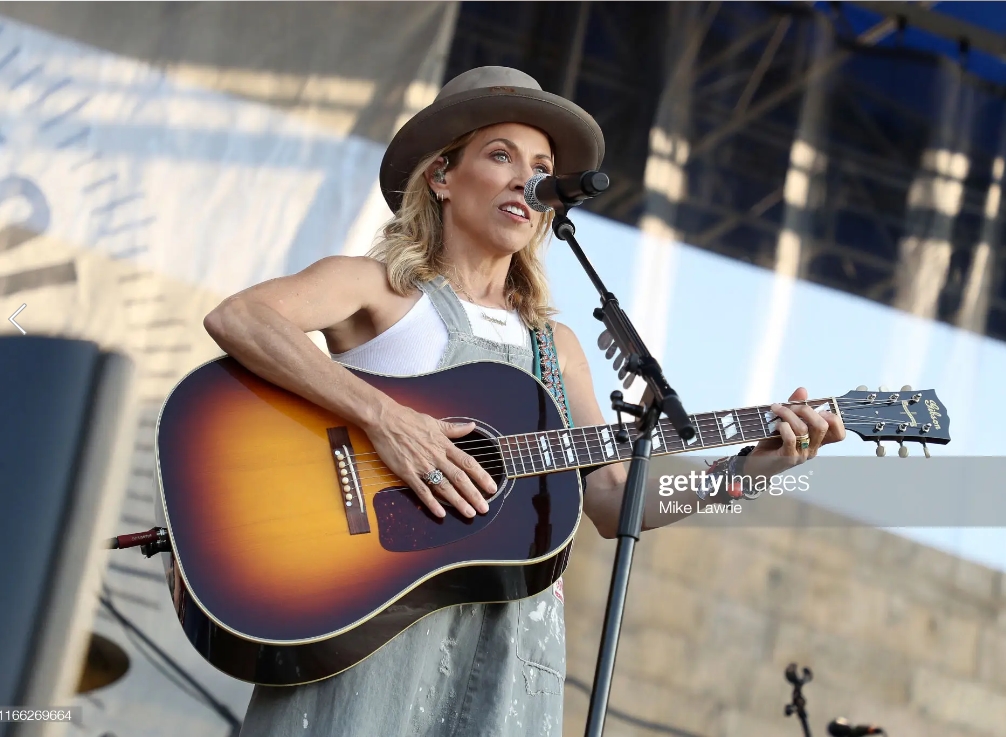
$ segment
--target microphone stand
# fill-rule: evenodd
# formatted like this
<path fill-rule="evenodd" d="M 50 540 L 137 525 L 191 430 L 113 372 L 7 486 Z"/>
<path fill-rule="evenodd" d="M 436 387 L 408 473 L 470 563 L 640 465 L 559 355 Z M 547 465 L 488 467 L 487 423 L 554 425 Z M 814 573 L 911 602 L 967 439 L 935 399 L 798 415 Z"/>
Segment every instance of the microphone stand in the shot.
<path fill-rule="evenodd" d="M 806 699 L 802 692 L 803 686 L 811 681 L 813 677 L 812 671 L 808 668 L 804 667 L 798 676 L 796 663 L 790 663 L 785 671 L 785 676 L 788 682 L 793 685 L 792 699 L 791 703 L 785 706 L 785 714 L 788 718 L 795 713 L 799 718 L 805 737 L 811 737 L 811 733 L 806 710 Z"/>
<path fill-rule="evenodd" d="M 649 352 L 616 298 L 605 286 L 574 238 L 575 228 L 567 216 L 567 208 L 578 203 L 570 202 L 564 207 L 556 207 L 552 227 L 556 237 L 567 242 L 601 297 L 601 305 L 592 315 L 605 325 L 606 333 L 625 359 L 618 378 L 627 377 L 623 387 L 627 389 L 637 374 L 648 384 L 641 405 L 623 402 L 621 392 L 612 392 L 612 406 L 621 416 L 622 412 L 635 416 L 638 435 L 634 445 L 619 518 L 617 547 L 585 733 L 589 737 L 602 737 L 614 668 L 617 646 L 624 610 L 635 544 L 641 533 L 645 499 L 645 484 L 652 447 L 652 432 L 662 413 L 667 415 L 681 438 L 686 441 L 695 436 L 695 430 L 676 393 L 668 384 L 657 361 Z M 627 443 L 630 437 L 623 427 L 616 435 L 616 442 Z"/>

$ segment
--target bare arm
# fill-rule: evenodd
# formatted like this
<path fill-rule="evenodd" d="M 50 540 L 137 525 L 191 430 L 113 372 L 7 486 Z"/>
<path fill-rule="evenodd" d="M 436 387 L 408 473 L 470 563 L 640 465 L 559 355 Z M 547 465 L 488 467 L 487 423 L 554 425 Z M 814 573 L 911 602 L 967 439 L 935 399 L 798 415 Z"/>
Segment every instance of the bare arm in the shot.
<path fill-rule="evenodd" d="M 456 447 L 449 439 L 467 435 L 473 425 L 453 425 L 419 413 L 396 402 L 320 352 L 305 333 L 337 326 L 363 311 L 375 312 L 381 301 L 394 301 L 381 263 L 365 258 L 329 257 L 295 275 L 267 281 L 228 298 L 205 318 L 204 327 L 221 348 L 253 373 L 355 423 L 366 432 L 381 459 L 438 517 L 446 514 L 433 492 L 469 517 L 489 510 L 483 495 L 495 493 L 495 483 L 473 458 Z M 420 476 L 435 467 L 442 470 L 447 480 L 431 489 Z"/>
<path fill-rule="evenodd" d="M 846 437 L 841 419 L 829 412 L 818 413 L 805 404 L 787 405 L 773 404 L 772 409 L 781 420 L 778 425 L 779 437 L 763 440 L 749 456 L 750 471 L 745 465 L 745 472 L 757 476 L 771 476 L 815 456 L 821 445 L 839 441 Z M 586 357 L 576 337 L 568 327 L 556 323 L 555 332 L 556 346 L 574 424 L 578 426 L 606 423 L 597 402 Z M 592 472 L 587 478 L 583 510 L 603 537 L 612 538 L 616 536 L 628 466 L 623 463 L 614 463 Z M 649 477 L 647 483 L 643 529 L 652 529 L 676 522 L 710 504 L 721 503 L 723 499 L 690 500 L 689 512 L 661 512 L 657 478 Z M 706 464 L 702 460 L 678 456 L 672 456 L 661 460 L 661 472 L 666 475 L 683 476 L 706 470 Z M 801 402 L 807 398 L 807 390 L 801 387 L 791 396 L 790 401 Z M 796 437 L 803 434 L 810 436 L 808 448 L 797 448 Z"/>
<path fill-rule="evenodd" d="M 566 325 L 555 324 L 555 337 L 557 350 L 574 424 L 580 426 L 607 424 L 597 402 L 587 359 L 577 338 Z M 613 463 L 596 470 L 587 476 L 584 500 L 584 511 L 603 537 L 612 538 L 616 536 L 628 467 L 628 463 Z M 650 529 L 672 523 L 687 515 L 675 514 L 661 514 L 659 510 L 659 497 L 656 491 L 656 479 L 647 479 L 647 490 L 643 529 Z M 706 466 L 697 460 L 681 458 L 672 461 L 670 473 L 687 475 L 691 470 L 702 470 Z"/>
<path fill-rule="evenodd" d="M 373 294 L 375 283 L 384 277 L 379 265 L 366 259 L 331 257 L 319 261 L 298 274 L 266 281 L 228 298 L 204 318 L 204 327 L 221 348 L 255 374 L 365 428 L 377 421 L 381 406 L 388 398 L 318 350 L 306 333 L 327 328 L 342 322 L 368 306 L 367 294 Z"/>

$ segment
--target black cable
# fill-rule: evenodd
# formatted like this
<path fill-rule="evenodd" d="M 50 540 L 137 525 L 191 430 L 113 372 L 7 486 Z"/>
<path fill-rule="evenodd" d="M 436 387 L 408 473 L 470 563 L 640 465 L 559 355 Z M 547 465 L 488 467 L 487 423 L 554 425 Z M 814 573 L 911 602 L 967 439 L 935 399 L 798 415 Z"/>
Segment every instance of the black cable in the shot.
<path fill-rule="evenodd" d="M 608 715 L 638 727 L 665 734 L 675 735 L 677 737 L 703 737 L 702 735 L 669 725 L 645 720 L 609 706 L 607 710 Z M 565 681 L 589 695 L 592 690 L 589 685 L 567 674 Z"/>
<path fill-rule="evenodd" d="M 168 681 L 186 695 L 201 703 L 208 705 L 208 702 L 196 691 L 183 681 L 173 674 L 157 661 L 146 646 L 131 630 L 124 628 L 126 636 L 140 654 L 142 654 L 147 661 L 156 670 Z"/>
<path fill-rule="evenodd" d="M 153 657 L 152 652 L 136 635 L 131 629 L 122 626 L 127 638 L 141 655 L 167 680 L 189 697 L 213 708 L 213 704 L 205 699 L 203 695 L 184 682 L 180 680 Z M 104 594 L 111 600 L 112 590 L 104 586 Z M 135 629 L 140 629 L 134 624 Z"/>
<path fill-rule="evenodd" d="M 219 701 L 203 686 L 127 617 L 119 611 L 106 596 L 102 595 L 99 600 L 116 620 L 127 630 L 132 632 L 137 636 L 200 695 L 210 707 L 230 725 L 232 737 L 237 737 L 241 731 L 242 722 L 226 705 Z"/>

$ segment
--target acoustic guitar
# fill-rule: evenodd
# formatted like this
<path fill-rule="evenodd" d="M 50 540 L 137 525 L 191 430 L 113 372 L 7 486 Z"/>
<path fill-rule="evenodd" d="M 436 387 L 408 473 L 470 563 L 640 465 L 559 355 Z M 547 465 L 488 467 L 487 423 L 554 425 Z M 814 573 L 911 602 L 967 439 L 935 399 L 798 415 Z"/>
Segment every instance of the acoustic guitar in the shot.
<path fill-rule="evenodd" d="M 190 642 L 212 665 L 238 679 L 266 685 L 302 684 L 329 677 L 360 662 L 425 615 L 453 604 L 516 601 L 547 589 L 564 571 L 583 508 L 580 469 L 629 460 L 636 431 L 628 427 L 628 442 L 618 440 L 619 424 L 569 428 L 549 391 L 530 374 L 504 363 L 475 362 L 415 377 L 392 377 L 351 369 L 353 373 L 402 404 L 441 419 L 476 422 L 476 430 L 454 442 L 476 458 L 497 482 L 498 491 L 488 500 L 489 512 L 468 519 L 446 504 L 447 517 L 437 519 L 380 460 L 364 432 L 347 421 L 250 373 L 234 360 L 226 357 L 203 364 L 180 381 L 167 398 L 157 424 L 155 453 L 164 519 L 172 549 L 167 561 L 169 585 L 177 615 Z M 869 440 L 949 442 L 948 417 L 932 391 L 882 393 L 857 391 L 810 403 L 841 415 L 848 429 Z M 692 415 L 698 435 L 685 444 L 665 418 L 653 433 L 653 456 L 757 441 L 777 434 L 770 407 L 761 406 Z"/>

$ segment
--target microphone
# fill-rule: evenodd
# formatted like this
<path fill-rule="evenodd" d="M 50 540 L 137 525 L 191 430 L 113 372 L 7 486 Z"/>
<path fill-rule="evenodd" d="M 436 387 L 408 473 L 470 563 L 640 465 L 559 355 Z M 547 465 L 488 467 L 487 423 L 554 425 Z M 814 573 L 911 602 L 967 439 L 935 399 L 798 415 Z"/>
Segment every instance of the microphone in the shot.
<path fill-rule="evenodd" d="M 886 734 L 881 727 L 873 725 L 851 725 L 846 718 L 838 718 L 828 724 L 827 729 L 828 733 L 834 737 L 862 737 L 866 735 L 881 734 Z"/>
<path fill-rule="evenodd" d="M 564 208 L 574 206 L 605 191 L 609 185 L 609 177 L 600 171 L 591 171 L 553 176 L 538 173 L 527 181 L 524 190 L 525 201 L 533 209 L 539 212 L 546 212 L 557 207 Z"/>

